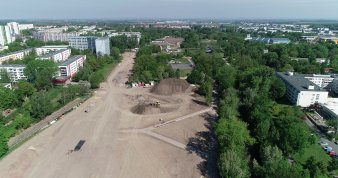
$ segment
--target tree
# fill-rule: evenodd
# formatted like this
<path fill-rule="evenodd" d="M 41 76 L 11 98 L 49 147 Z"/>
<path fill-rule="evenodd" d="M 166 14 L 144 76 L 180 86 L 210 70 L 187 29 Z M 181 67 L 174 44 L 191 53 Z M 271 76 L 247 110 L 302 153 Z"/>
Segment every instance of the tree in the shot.
<path fill-rule="evenodd" d="M 4 156 L 8 151 L 8 147 L 7 142 L 8 141 L 7 138 L 3 135 L 4 134 L 0 132 L 0 157 Z"/>
<path fill-rule="evenodd" d="M 12 90 L 2 87 L 0 87 L 0 110 L 2 110 L 15 107 L 16 106 L 20 103 L 18 103 L 18 98 L 16 94 Z"/>
<path fill-rule="evenodd" d="M 52 112 L 52 105 L 50 100 L 46 92 L 42 91 L 43 92 L 39 92 L 32 95 L 30 99 L 30 112 L 31 116 L 37 119 L 42 119 L 46 116 Z"/>
<path fill-rule="evenodd" d="M 280 79 L 276 77 L 272 80 L 272 82 L 270 92 L 270 94 L 271 98 L 276 99 L 278 99 L 284 96 L 286 91 L 286 88 L 284 82 Z"/>
<path fill-rule="evenodd" d="M 11 81 L 11 80 L 8 73 L 5 69 L 1 69 L 0 72 L 0 83 L 10 83 Z"/>
<path fill-rule="evenodd" d="M 231 149 L 221 154 L 218 164 L 220 175 L 221 177 L 226 178 L 235 177 L 240 178 L 249 177 L 250 174 L 248 166 L 247 166 L 245 161 L 243 161 L 242 157 L 237 155 L 239 154 L 234 151 L 234 150 Z"/>
<path fill-rule="evenodd" d="M 16 88 L 15 92 L 18 96 L 19 99 L 24 100 L 24 98 L 31 96 L 36 90 L 33 84 L 30 83 L 26 81 L 19 81 L 17 84 L 17 90 Z"/>
<path fill-rule="evenodd" d="M 28 63 L 24 71 L 24 73 L 28 78 L 29 81 L 34 82 L 36 87 L 40 90 L 45 89 L 45 90 L 51 87 L 52 85 L 52 79 L 57 73 L 58 69 L 57 65 L 53 62 L 48 60 L 35 60 Z"/>
<path fill-rule="evenodd" d="M 317 162 L 315 158 L 312 156 L 306 161 L 305 166 L 310 172 L 310 174 L 311 178 L 324 177 L 328 177 L 327 170 L 327 166 L 324 162 L 320 161 Z"/>

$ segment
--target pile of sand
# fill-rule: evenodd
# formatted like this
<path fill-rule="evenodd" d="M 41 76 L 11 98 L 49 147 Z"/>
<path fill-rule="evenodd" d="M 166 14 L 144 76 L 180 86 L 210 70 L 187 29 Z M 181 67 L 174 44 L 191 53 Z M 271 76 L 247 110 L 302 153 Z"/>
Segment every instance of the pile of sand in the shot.
<path fill-rule="evenodd" d="M 169 78 L 162 80 L 154 86 L 151 90 L 151 92 L 160 95 L 171 95 L 177 93 L 184 93 L 189 87 L 190 86 L 188 82 L 185 80 L 173 78 Z"/>

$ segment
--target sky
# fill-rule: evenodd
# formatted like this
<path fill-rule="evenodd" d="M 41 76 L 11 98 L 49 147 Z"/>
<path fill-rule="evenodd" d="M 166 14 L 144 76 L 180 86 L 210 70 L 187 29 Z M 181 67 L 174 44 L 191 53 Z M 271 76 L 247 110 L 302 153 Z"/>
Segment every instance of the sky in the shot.
<path fill-rule="evenodd" d="M 243 19 L 319 19 L 338 20 L 338 0 L 1 0 L 0 7 L 0 19 L 112 19 L 121 20 L 126 19 L 130 20 L 135 19 L 220 19 L 224 20 Z"/>

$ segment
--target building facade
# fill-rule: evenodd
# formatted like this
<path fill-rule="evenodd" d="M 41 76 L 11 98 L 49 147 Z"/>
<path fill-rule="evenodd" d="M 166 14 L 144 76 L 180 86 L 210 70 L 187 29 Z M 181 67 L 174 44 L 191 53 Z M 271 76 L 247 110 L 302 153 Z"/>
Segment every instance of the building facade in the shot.
<path fill-rule="evenodd" d="M 73 48 L 81 50 L 86 50 L 88 49 L 92 51 L 93 52 L 95 52 L 96 49 L 95 44 L 96 37 L 90 36 L 78 36 L 76 37 L 70 37 L 69 40 L 69 45 Z"/>
<path fill-rule="evenodd" d="M 86 56 L 84 55 L 77 55 L 79 56 L 74 56 L 65 61 L 59 65 L 59 76 L 62 77 L 72 77 L 79 71 L 82 66 L 83 68 L 84 63 L 86 59 Z"/>
<path fill-rule="evenodd" d="M 61 49 L 63 50 L 53 51 L 51 52 L 40 56 L 38 57 L 37 58 L 37 59 L 42 60 L 50 60 L 57 63 L 60 62 L 67 60 L 70 56 L 71 54 L 71 50 L 69 49 Z"/>
<path fill-rule="evenodd" d="M 110 41 L 109 37 L 101 37 L 103 38 L 98 38 L 95 40 L 96 54 L 99 56 L 110 55 Z"/>
<path fill-rule="evenodd" d="M 4 55 L 0 55 L 0 64 L 1 64 L 6 61 L 11 60 L 18 60 L 22 59 L 26 56 L 30 54 L 33 50 L 34 49 L 31 48 L 23 50 L 10 53 Z"/>
<path fill-rule="evenodd" d="M 5 46 L 15 41 L 15 36 L 12 35 L 10 28 L 6 25 L 7 26 L 0 26 L 0 46 Z"/>
<path fill-rule="evenodd" d="M 0 65 L 0 70 L 8 71 L 6 72 L 8 73 L 12 83 L 13 82 L 15 83 L 19 81 L 20 80 L 27 80 L 27 78 L 24 74 L 25 65 L 14 64 L 12 65 Z"/>
<path fill-rule="evenodd" d="M 57 51 L 67 49 L 68 49 L 69 46 L 65 45 L 58 45 L 54 46 L 45 46 L 37 48 L 35 48 L 35 51 L 38 57 L 39 56 L 55 51 Z"/>
<path fill-rule="evenodd" d="M 289 101 L 294 104 L 298 106 L 304 107 L 308 107 L 313 104 L 318 103 L 326 103 L 328 99 L 328 91 L 325 90 L 320 88 L 319 86 L 300 75 L 296 75 L 295 76 L 293 72 L 282 73 L 284 72 L 277 72 L 276 75 L 285 83 L 286 89 L 286 96 Z"/>
<path fill-rule="evenodd" d="M 44 30 L 42 31 L 33 32 L 33 38 L 46 42 L 49 41 L 60 41 L 65 42 L 69 41 L 69 38 L 81 35 L 78 33 L 65 33 L 61 31 L 57 30 Z"/>
<path fill-rule="evenodd" d="M 19 24 L 18 27 L 20 32 L 23 30 L 27 30 L 35 28 L 34 27 L 34 25 L 32 24 Z"/>

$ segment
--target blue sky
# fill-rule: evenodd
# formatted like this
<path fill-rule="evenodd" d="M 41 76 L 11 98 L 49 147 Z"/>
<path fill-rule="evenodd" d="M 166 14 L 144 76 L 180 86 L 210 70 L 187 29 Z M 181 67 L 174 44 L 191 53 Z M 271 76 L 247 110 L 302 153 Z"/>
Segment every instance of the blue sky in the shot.
<path fill-rule="evenodd" d="M 183 19 L 187 18 L 200 19 L 285 19 L 331 19 L 338 20 L 338 0 L 1 0 L 1 1 L 0 19 L 85 19 L 89 18 L 94 19 L 102 18 L 107 19 L 148 19 L 167 18 L 174 19 L 178 18 Z"/>

